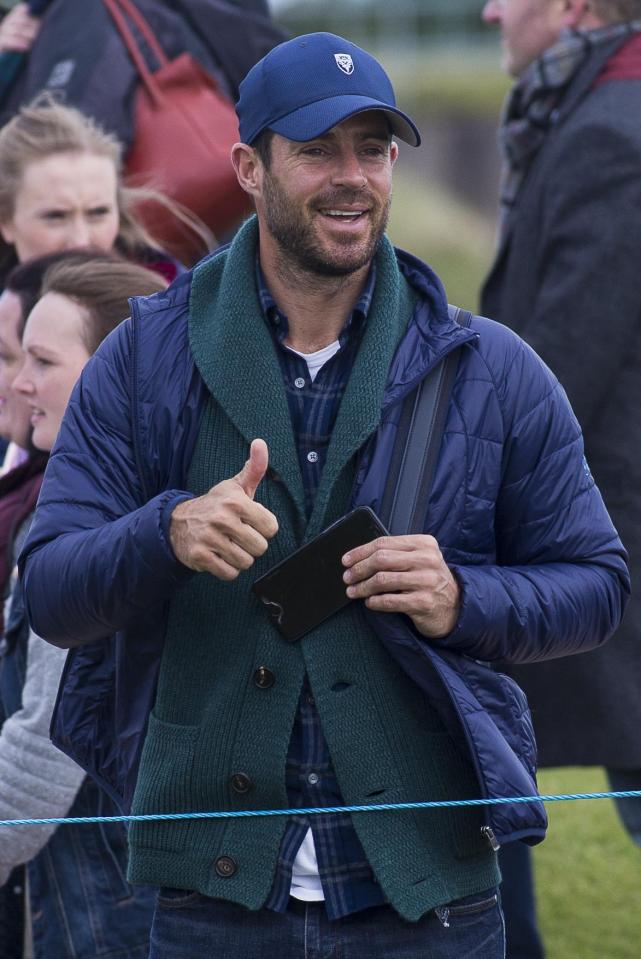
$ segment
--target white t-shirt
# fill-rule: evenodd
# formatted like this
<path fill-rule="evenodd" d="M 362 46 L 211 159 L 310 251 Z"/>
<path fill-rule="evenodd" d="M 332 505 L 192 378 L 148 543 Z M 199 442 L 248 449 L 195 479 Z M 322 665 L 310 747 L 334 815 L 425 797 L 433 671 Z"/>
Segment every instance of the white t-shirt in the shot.
<path fill-rule="evenodd" d="M 340 344 L 337 339 L 327 346 L 315 352 L 307 354 L 294 349 L 288 346 L 288 349 L 305 360 L 308 366 L 312 382 L 314 381 L 319 371 L 322 367 L 340 348 Z"/>

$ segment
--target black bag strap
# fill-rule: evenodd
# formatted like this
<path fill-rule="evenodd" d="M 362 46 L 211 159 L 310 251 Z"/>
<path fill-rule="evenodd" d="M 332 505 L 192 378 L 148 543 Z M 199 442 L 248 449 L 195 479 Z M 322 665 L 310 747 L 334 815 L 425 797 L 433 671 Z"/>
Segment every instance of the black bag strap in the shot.
<path fill-rule="evenodd" d="M 409 394 L 404 402 L 387 478 L 386 487 L 378 516 L 393 536 L 421 531 L 426 513 L 432 481 L 438 457 L 453 384 L 455 379 L 460 357 L 460 347 L 451 351 L 419 384 L 416 390 Z M 472 319 L 471 313 L 454 306 L 448 306 L 449 317 L 463 327 L 469 327 Z"/>

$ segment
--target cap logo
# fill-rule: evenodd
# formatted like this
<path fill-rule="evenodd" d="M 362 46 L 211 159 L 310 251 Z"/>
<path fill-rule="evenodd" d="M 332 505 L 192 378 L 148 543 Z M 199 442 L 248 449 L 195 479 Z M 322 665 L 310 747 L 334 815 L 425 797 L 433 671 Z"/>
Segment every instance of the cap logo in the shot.
<path fill-rule="evenodd" d="M 341 71 L 348 75 L 352 74 L 354 71 L 354 64 L 351 55 L 343 53 L 336 53 L 334 55 L 337 65 Z"/>

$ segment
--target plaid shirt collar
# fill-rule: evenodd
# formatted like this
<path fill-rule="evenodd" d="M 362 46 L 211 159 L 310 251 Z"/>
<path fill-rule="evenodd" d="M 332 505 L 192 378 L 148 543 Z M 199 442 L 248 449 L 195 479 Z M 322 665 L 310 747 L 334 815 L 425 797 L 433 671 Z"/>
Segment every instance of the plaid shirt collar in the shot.
<path fill-rule="evenodd" d="M 276 340 L 283 346 L 289 333 L 289 326 L 287 318 L 279 308 L 272 296 L 257 256 L 256 261 L 256 284 L 260 305 L 264 316 Z M 363 291 L 347 320 L 339 336 L 339 345 L 344 347 L 353 333 L 359 333 L 366 320 L 373 297 L 376 280 L 376 265 L 372 262 Z"/>

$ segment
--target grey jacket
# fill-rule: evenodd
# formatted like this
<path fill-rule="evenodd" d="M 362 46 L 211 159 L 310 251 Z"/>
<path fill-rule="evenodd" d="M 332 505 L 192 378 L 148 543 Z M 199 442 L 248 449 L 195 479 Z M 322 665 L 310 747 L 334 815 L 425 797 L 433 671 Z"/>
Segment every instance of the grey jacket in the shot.
<path fill-rule="evenodd" d="M 539 354 L 560 378 L 583 428 L 588 462 L 630 556 L 633 594 L 624 623 L 610 643 L 594 652 L 510 670 L 530 698 L 542 765 L 596 764 L 624 768 L 641 767 L 641 505 L 641 79 L 615 80 L 593 89 L 593 82 L 612 49 L 593 54 L 567 90 L 555 124 L 521 188 L 503 243 L 482 292 L 481 311 L 515 329 Z"/>
<path fill-rule="evenodd" d="M 22 698 L 22 708 L 5 721 L 0 736 L 0 819 L 51 818 L 64 817 L 72 805 L 84 778 L 84 771 L 52 744 L 49 737 L 50 723 L 66 652 L 53 647 L 31 631 L 28 643 L 26 678 Z M 4 883 L 15 866 L 30 861 L 47 844 L 56 826 L 32 826 L 28 827 L 5 827 L 0 830 L 0 886 Z"/>

